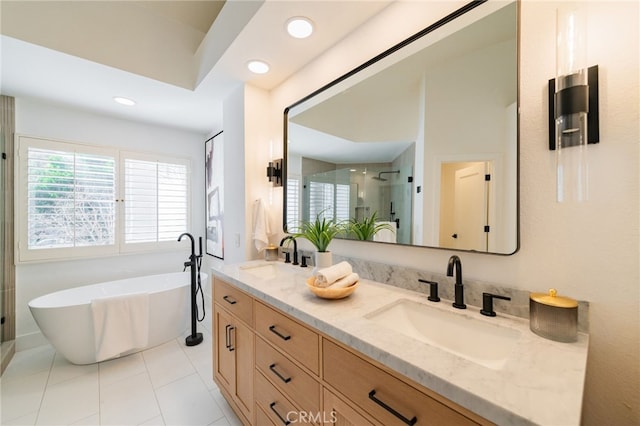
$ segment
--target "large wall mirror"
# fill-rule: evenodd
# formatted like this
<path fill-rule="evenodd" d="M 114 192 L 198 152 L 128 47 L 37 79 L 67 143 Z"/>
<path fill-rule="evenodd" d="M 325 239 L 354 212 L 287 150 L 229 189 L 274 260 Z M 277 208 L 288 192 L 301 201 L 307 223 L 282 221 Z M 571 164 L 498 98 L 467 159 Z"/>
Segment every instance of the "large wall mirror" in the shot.
<path fill-rule="evenodd" d="M 518 2 L 491 1 L 471 3 L 416 35 L 285 109 L 285 200 L 284 213 L 285 231 L 293 232 L 300 221 L 316 219 L 317 215 L 360 222 L 373 221 L 380 229 L 368 239 L 385 243 L 432 247 L 499 254 L 513 254 L 518 248 Z"/>

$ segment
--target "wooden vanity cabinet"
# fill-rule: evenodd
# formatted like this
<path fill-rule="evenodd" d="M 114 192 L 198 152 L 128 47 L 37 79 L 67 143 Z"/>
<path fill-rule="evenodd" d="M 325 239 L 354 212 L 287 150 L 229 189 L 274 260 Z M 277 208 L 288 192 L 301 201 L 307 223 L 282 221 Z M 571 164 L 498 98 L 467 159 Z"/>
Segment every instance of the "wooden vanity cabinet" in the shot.
<path fill-rule="evenodd" d="M 225 397 L 245 424 L 264 425 L 283 425 L 297 423 L 344 426 L 379 425 L 385 426 L 413 424 L 420 425 L 487 425 L 491 423 L 466 409 L 357 352 L 265 303 L 254 298 L 218 278 L 214 278 L 214 314 L 215 318 L 214 357 L 214 378 Z"/>
<path fill-rule="evenodd" d="M 466 415 L 451 407 L 453 403 L 446 404 L 436 399 L 414 386 L 347 349 L 329 340 L 323 339 L 323 377 L 325 382 L 383 425 L 429 424 L 438 425 L 478 425 L 478 420 L 471 412 Z"/>
<path fill-rule="evenodd" d="M 253 320 L 252 297 L 221 280 L 214 279 L 213 285 L 214 297 L 214 327 L 215 331 L 213 352 L 214 372 L 214 379 L 227 399 L 245 424 L 251 424 L 253 420 L 254 392 L 254 379 L 253 375 L 255 346 L 252 326 Z"/>

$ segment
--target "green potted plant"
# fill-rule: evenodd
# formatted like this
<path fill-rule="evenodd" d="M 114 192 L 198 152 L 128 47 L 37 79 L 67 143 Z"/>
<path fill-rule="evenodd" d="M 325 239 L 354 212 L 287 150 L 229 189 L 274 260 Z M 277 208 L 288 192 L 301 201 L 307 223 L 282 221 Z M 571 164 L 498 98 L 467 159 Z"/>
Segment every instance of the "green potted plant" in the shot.
<path fill-rule="evenodd" d="M 377 211 L 370 216 L 366 217 L 359 221 L 354 218 L 350 219 L 348 228 L 350 233 L 354 235 L 357 240 L 372 240 L 374 235 L 378 232 L 385 229 L 392 230 L 390 223 L 382 223 L 378 221 L 377 215 Z"/>
<path fill-rule="evenodd" d="M 317 215 L 315 220 L 311 221 L 303 221 L 299 227 L 297 232 L 292 235 L 296 238 L 300 237 L 307 240 L 317 248 L 315 259 L 316 270 L 325 267 L 331 266 L 332 262 L 332 257 L 328 247 L 334 237 L 348 230 L 348 225 L 333 218 L 322 217 L 322 212 Z"/>

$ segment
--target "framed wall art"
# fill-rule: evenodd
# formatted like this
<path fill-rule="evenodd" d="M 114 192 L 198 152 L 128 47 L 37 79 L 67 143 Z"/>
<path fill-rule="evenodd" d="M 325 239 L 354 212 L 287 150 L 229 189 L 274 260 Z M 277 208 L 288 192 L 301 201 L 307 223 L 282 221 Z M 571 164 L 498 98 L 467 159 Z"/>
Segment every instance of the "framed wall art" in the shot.
<path fill-rule="evenodd" d="M 222 131 L 205 141 L 205 165 L 206 209 L 206 253 L 224 260 L 224 237 L 223 233 L 224 215 L 224 163 L 223 150 L 224 148 Z"/>

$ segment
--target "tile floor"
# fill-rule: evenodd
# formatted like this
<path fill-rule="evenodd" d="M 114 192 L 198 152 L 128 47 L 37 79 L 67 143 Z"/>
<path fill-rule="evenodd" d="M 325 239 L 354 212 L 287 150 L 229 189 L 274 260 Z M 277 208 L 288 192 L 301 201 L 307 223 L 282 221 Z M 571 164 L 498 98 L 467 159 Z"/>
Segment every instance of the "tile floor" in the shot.
<path fill-rule="evenodd" d="M 0 380 L 0 425 L 223 425 L 234 426 L 242 424 L 223 398 L 217 386 L 212 379 L 212 362 L 211 333 L 205 329 L 198 329 L 203 333 L 204 342 L 197 346 L 186 347 L 183 336 L 157 347 L 121 358 L 91 365 L 81 366 L 70 364 L 50 346 L 41 346 L 33 349 L 17 352 Z"/>

